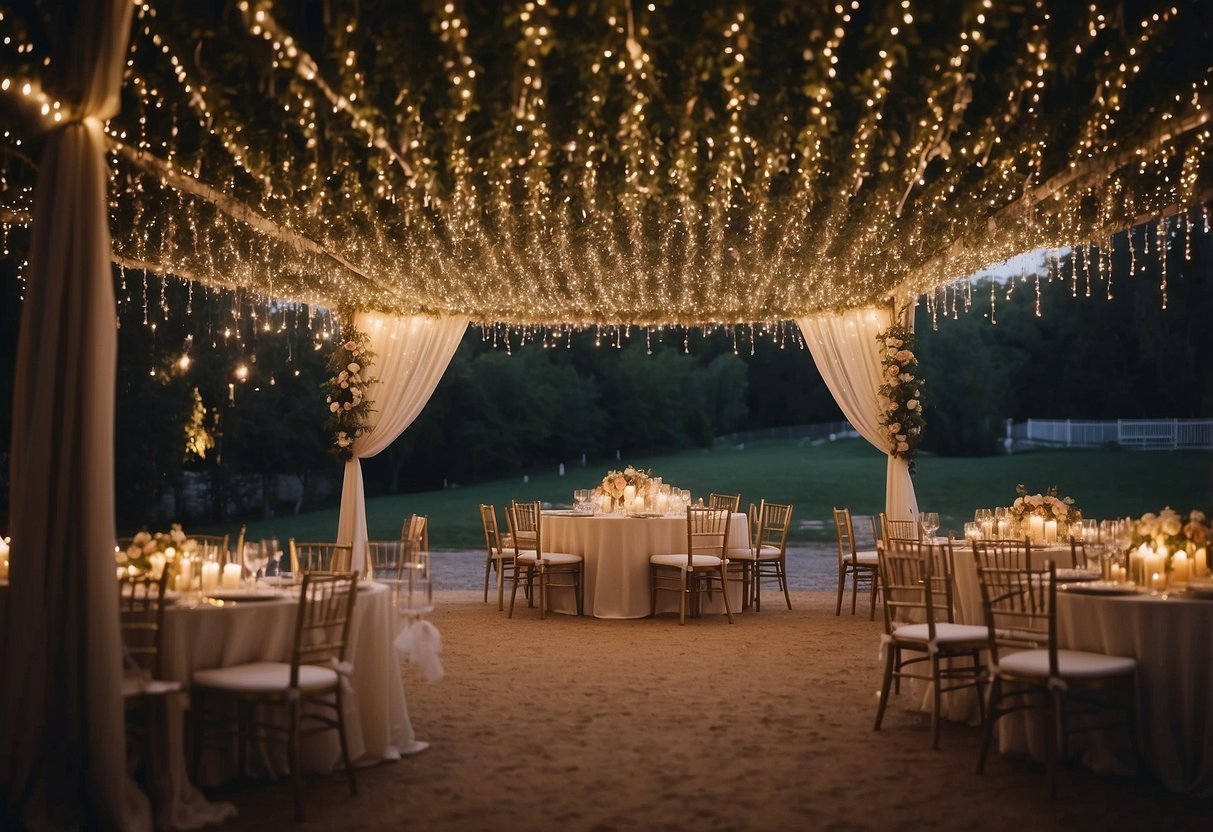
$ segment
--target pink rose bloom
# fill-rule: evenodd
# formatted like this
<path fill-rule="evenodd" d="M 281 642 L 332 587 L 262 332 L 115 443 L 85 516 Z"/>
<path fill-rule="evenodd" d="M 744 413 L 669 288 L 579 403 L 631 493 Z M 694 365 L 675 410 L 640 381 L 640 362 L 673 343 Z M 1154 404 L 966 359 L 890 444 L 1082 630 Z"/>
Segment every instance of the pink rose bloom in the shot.
<path fill-rule="evenodd" d="M 344 348 L 348 351 L 354 351 L 357 347 L 356 342 L 351 340 L 346 342 Z"/>
<path fill-rule="evenodd" d="M 890 431 L 895 434 L 901 432 L 901 424 L 898 422 L 894 422 L 888 426 Z"/>
<path fill-rule="evenodd" d="M 909 450 L 909 445 L 905 442 L 899 442 L 897 450 L 900 452 L 905 452 Z"/>
<path fill-rule="evenodd" d="M 627 483 L 625 477 L 620 476 L 615 479 L 615 488 L 621 491 L 626 487 Z"/>
<path fill-rule="evenodd" d="M 902 349 L 896 353 L 895 357 L 898 362 L 905 363 L 913 359 L 913 355 L 910 351 Z"/>
<path fill-rule="evenodd" d="M 893 339 L 893 346 L 898 347 L 896 348 L 901 348 L 904 344 L 903 340 L 899 339 Z"/>
<path fill-rule="evenodd" d="M 342 406 L 345 411 L 348 411 L 352 409 L 353 404 L 349 402 L 345 402 Z"/>
<path fill-rule="evenodd" d="M 1184 535 L 1190 540 L 1198 545 L 1203 543 L 1207 540 L 1208 534 L 1208 530 L 1203 524 L 1193 521 L 1185 525 L 1183 529 Z"/>

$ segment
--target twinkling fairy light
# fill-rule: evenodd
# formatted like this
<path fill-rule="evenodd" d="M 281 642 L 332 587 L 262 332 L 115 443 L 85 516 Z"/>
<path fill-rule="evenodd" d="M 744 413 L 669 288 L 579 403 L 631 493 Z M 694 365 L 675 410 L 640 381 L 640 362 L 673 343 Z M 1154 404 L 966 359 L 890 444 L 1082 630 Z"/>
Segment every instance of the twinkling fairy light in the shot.
<path fill-rule="evenodd" d="M 204 7 L 138 0 L 119 115 L 109 123 L 113 260 L 124 267 L 329 307 L 451 314 L 505 327 L 500 338 L 555 344 L 572 327 L 602 326 L 615 344 L 640 327 L 729 325 L 780 320 L 893 299 L 900 307 L 926 292 L 934 309 L 952 316 L 973 302 L 966 287 L 948 282 L 1042 244 L 1074 250 L 1071 293 L 1112 290 L 1111 238 L 1145 222 L 1172 236 L 1176 252 L 1190 256 L 1189 234 L 1213 196 L 1209 155 L 1213 38 L 1201 1 L 1091 0 L 1087 3 L 887 0 L 747 4 L 725 0 L 599 0 L 595 2 L 435 0 L 310 4 L 250 0 Z M 29 220 L 37 134 L 72 118 L 66 96 L 44 87 L 55 20 L 40 3 L 0 2 L 0 90 L 20 116 L 5 123 L 0 180 L 0 241 Z M 1166 252 L 1157 240 L 1148 252 L 1129 235 L 1130 271 Z"/>

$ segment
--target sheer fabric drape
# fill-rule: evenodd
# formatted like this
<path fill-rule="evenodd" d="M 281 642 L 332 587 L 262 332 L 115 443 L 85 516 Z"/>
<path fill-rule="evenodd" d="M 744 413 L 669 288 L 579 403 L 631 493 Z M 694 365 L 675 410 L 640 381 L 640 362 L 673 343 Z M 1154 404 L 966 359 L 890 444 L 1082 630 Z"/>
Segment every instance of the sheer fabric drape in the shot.
<path fill-rule="evenodd" d="M 150 829 L 148 802 L 126 776 L 123 704 L 121 694 L 122 658 L 114 571 L 113 432 L 116 338 L 107 207 L 108 175 L 102 121 L 116 114 L 133 5 L 127 0 L 83 0 L 61 24 L 72 33 L 50 67 L 60 75 L 41 80 L 58 95 L 70 95 L 67 120 L 46 137 L 36 187 L 27 282 L 15 370 L 11 468 L 12 566 L 0 650 L 0 828 Z"/>
<path fill-rule="evenodd" d="M 357 313 L 354 326 L 368 335 L 375 360 L 366 372 L 377 381 L 366 391 L 372 410 L 369 419 L 372 430 L 359 436 L 353 444 L 353 457 L 346 463 L 339 520 L 338 543 L 353 544 L 355 570 L 362 568 L 367 532 L 364 486 L 360 460 L 374 456 L 384 450 L 414 421 L 430 398 L 460 342 L 467 326 L 465 318 L 416 316 L 397 317 L 372 313 Z"/>
<path fill-rule="evenodd" d="M 818 369 L 843 413 L 863 438 L 887 455 L 885 511 L 892 519 L 912 519 L 917 517 L 918 511 L 915 493 L 907 462 L 888 454 L 888 441 L 879 420 L 881 412 L 879 389 L 883 381 L 881 363 L 884 350 L 876 336 L 892 323 L 890 310 L 868 307 L 837 313 L 826 313 L 800 318 L 797 322 Z"/>

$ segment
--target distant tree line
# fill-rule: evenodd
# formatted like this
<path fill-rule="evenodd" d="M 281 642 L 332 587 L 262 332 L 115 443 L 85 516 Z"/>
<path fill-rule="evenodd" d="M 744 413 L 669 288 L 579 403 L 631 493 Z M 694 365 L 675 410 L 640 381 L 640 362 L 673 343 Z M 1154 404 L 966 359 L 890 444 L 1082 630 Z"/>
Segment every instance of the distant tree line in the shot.
<path fill-rule="evenodd" d="M 715 436 L 737 430 L 831 421 L 842 417 L 794 330 L 751 333 L 748 328 L 702 332 L 587 331 L 520 344 L 520 333 L 484 332 L 470 328 L 433 397 L 415 423 L 384 453 L 364 464 L 369 494 L 422 490 L 483 480 L 526 469 L 677 449 L 708 446 Z M 115 271 L 120 324 L 115 448 L 117 502 L 121 527 L 156 521 L 169 495 L 177 518 L 199 523 L 306 510 L 334 503 L 341 473 L 322 429 L 326 315 L 302 307 L 249 302 L 242 295 Z M 1005 282 L 977 281 L 964 293 L 919 308 L 916 324 L 921 371 L 927 381 L 925 451 L 951 456 L 997 453 L 1006 418 L 1194 417 L 1213 413 L 1208 331 L 1213 320 L 1210 236 L 1194 234 L 1189 262 L 1174 239 L 1168 264 L 1167 308 L 1162 308 L 1156 257 L 1137 257 L 1139 275 L 1127 277 L 1128 246 L 1118 245 L 1111 301 L 1102 276 L 1089 281 L 1069 257 L 1039 283 L 1032 277 Z M 21 290 L 10 260 L 0 260 L 0 373 L 12 380 Z M 0 386 L 0 528 L 6 528 L 12 401 L 11 383 Z"/>

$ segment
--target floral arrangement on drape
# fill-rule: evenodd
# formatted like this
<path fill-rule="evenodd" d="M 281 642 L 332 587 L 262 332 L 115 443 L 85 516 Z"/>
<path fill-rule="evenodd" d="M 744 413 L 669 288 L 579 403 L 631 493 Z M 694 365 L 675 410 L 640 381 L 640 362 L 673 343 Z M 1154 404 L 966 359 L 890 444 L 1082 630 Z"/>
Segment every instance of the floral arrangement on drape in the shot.
<path fill-rule="evenodd" d="M 882 361 L 883 382 L 879 390 L 882 408 L 879 420 L 885 431 L 890 455 L 904 459 L 909 465 L 910 473 L 914 473 L 917 449 L 925 422 L 922 411 L 923 380 L 916 375 L 917 360 L 913 351 L 914 335 L 912 330 L 902 324 L 895 324 L 876 335 L 884 350 Z"/>
<path fill-rule="evenodd" d="M 329 366 L 334 375 L 324 385 L 329 415 L 326 426 L 333 438 L 332 452 L 343 461 L 352 458 L 354 440 L 371 429 L 369 423 L 372 402 L 366 396 L 367 388 L 376 380 L 363 374 L 376 357 L 369 347 L 369 336 L 350 325 L 342 332 L 342 340 L 330 355 Z"/>

